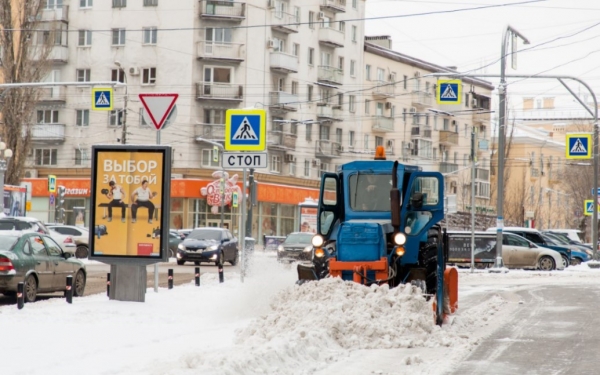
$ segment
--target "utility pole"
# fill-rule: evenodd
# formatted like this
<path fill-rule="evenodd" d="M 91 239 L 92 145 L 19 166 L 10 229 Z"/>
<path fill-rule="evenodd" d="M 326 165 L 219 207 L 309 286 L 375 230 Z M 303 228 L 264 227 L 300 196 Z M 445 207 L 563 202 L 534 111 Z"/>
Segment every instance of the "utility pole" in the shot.
<path fill-rule="evenodd" d="M 474 261 L 475 239 L 475 195 L 476 159 L 476 146 L 475 142 L 476 136 L 475 129 L 476 128 L 472 127 L 471 136 L 471 272 L 474 272 Z"/>
<path fill-rule="evenodd" d="M 250 168 L 249 172 L 248 187 L 249 206 L 247 215 L 246 226 L 246 232 L 245 230 L 246 235 L 252 237 L 252 228 L 253 212 L 253 208 L 256 203 L 255 194 L 256 188 L 254 178 L 254 168 Z"/>
<path fill-rule="evenodd" d="M 127 85 L 125 88 L 126 93 L 125 94 L 124 102 L 123 117 L 121 144 L 126 144 L 127 126 L 127 110 L 128 100 Z"/>

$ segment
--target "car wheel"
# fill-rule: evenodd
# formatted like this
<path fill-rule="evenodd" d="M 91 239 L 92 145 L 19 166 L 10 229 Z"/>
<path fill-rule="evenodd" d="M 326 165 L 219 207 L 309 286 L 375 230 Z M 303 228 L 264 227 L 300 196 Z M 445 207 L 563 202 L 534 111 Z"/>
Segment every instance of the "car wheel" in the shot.
<path fill-rule="evenodd" d="M 572 258 L 571 263 L 571 265 L 580 265 L 582 262 L 582 260 L 578 258 Z"/>
<path fill-rule="evenodd" d="M 234 259 L 229 262 L 232 266 L 236 266 L 238 263 L 240 258 L 240 254 L 239 251 L 236 251 L 236 254 Z"/>
<path fill-rule="evenodd" d="M 169 258 L 171 258 L 175 257 L 175 252 L 171 249 L 169 249 Z"/>
<path fill-rule="evenodd" d="M 567 268 L 569 265 L 569 261 L 567 257 L 563 255 L 561 255 L 562 260 L 564 268 Z"/>
<path fill-rule="evenodd" d="M 75 252 L 75 256 L 79 259 L 88 258 L 89 250 L 87 246 L 83 245 L 78 245 Z"/>
<path fill-rule="evenodd" d="M 27 303 L 35 301 L 37 296 L 37 289 L 38 285 L 35 276 L 31 275 L 29 275 L 26 279 L 24 287 L 24 299 Z"/>
<path fill-rule="evenodd" d="M 544 256 L 539 259 L 538 264 L 539 269 L 545 271 L 551 271 L 556 269 L 556 266 L 554 260 L 549 256 Z"/>
<path fill-rule="evenodd" d="M 184 265 L 185 261 L 183 260 L 179 260 L 178 258 L 177 263 L 179 265 Z"/>
<path fill-rule="evenodd" d="M 76 275 L 74 281 L 74 286 L 73 295 L 79 297 L 83 296 L 85 290 L 86 282 L 86 278 L 84 272 L 81 270 L 79 270 Z"/>

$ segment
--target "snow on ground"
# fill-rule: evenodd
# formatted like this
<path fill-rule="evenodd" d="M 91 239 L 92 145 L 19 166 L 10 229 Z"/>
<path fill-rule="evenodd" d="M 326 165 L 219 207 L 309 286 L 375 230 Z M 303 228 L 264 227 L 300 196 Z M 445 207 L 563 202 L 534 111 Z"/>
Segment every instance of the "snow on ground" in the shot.
<path fill-rule="evenodd" d="M 62 298 L 53 298 L 26 305 L 22 311 L 13 305 L 0 307 L 4 338 L 8 338 L 3 349 L 3 373 L 35 375 L 48 374 L 172 375 L 329 374 L 443 374 L 475 348 L 481 340 L 511 318 L 511 313 L 520 302 L 511 291 L 536 285 L 589 283 L 600 278 L 600 270 L 582 265 L 555 272 L 511 271 L 505 274 L 496 274 L 480 271 L 460 270 L 459 312 L 442 328 L 434 324 L 431 303 L 426 301 L 417 289 L 410 285 L 391 289 L 386 286 L 368 287 L 333 279 L 296 286 L 295 266 L 280 266 L 274 259 L 259 252 L 255 256 L 252 270 L 242 283 L 239 275 L 225 272 L 225 283 L 220 284 L 215 273 L 202 275 L 200 288 L 191 283 L 155 293 L 149 288 L 145 303 L 111 301 L 103 294 L 78 298 L 70 305 Z"/>

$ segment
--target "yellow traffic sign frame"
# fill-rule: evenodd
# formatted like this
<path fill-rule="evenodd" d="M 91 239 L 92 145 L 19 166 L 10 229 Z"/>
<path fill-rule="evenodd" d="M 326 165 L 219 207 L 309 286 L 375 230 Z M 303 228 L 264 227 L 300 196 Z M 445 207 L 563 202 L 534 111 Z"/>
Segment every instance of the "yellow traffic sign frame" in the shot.
<path fill-rule="evenodd" d="M 593 214 L 593 209 L 588 211 L 588 208 L 590 204 L 591 204 L 593 208 L 594 202 L 594 200 L 584 200 L 584 207 L 583 212 L 585 216 L 592 216 Z M 598 210 L 600 214 L 600 205 L 598 209 Z"/>
<path fill-rule="evenodd" d="M 48 175 L 48 192 L 51 193 L 55 193 L 57 189 L 57 180 L 56 175 Z"/>
<path fill-rule="evenodd" d="M 264 151 L 266 148 L 266 111 L 263 109 L 228 109 L 226 112 L 225 135 L 225 140 L 224 149 L 230 151 Z M 259 116 L 258 137 L 256 144 L 246 144 L 244 145 L 232 143 L 233 138 L 237 128 L 233 129 L 233 126 L 238 124 L 232 124 L 232 119 L 235 115 L 236 119 L 239 116 Z"/>
<path fill-rule="evenodd" d="M 462 96 L 462 80 L 457 79 L 445 80 L 437 80 L 436 89 L 436 100 L 438 104 L 445 105 L 460 105 Z M 457 97 L 456 100 L 450 101 L 452 100 L 442 100 L 441 97 L 443 93 L 442 87 L 447 87 L 444 85 L 456 85 L 456 93 Z"/>
<path fill-rule="evenodd" d="M 566 159 L 591 159 L 592 157 L 593 142 L 592 139 L 592 133 L 567 133 L 566 136 L 565 145 L 566 155 Z M 587 139 L 587 149 L 585 155 L 572 155 L 571 152 L 572 147 L 571 146 L 571 139 Z"/>
<path fill-rule="evenodd" d="M 114 106 L 114 91 L 112 87 L 93 87 L 92 90 L 92 110 L 105 111 L 112 111 Z M 97 107 L 97 93 L 102 93 L 100 92 L 104 92 L 108 93 L 109 106 L 105 106 Z"/>

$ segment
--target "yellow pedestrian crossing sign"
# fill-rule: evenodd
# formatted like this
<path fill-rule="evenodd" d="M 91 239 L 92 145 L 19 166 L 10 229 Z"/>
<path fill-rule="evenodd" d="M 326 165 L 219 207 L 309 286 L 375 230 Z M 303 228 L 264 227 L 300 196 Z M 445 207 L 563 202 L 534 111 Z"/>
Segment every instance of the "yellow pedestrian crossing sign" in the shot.
<path fill-rule="evenodd" d="M 110 88 L 92 88 L 92 110 L 113 110 L 113 89 L 109 87 Z"/>
<path fill-rule="evenodd" d="M 566 140 L 565 144 L 566 148 L 566 159 L 590 159 L 592 156 L 592 133 L 566 133 Z"/>
<path fill-rule="evenodd" d="M 264 151 L 266 147 L 266 111 L 262 109 L 253 109 L 249 110 L 243 109 L 230 109 L 226 111 L 225 136 L 225 142 L 224 149 L 230 151 Z"/>
<path fill-rule="evenodd" d="M 438 80 L 436 90 L 436 99 L 438 104 L 461 104 L 462 90 L 462 80 Z"/>
<path fill-rule="evenodd" d="M 584 215 L 588 216 L 592 216 L 593 215 L 594 205 L 594 200 L 584 200 Z M 600 212 L 600 205 L 599 207 L 599 214 Z"/>

